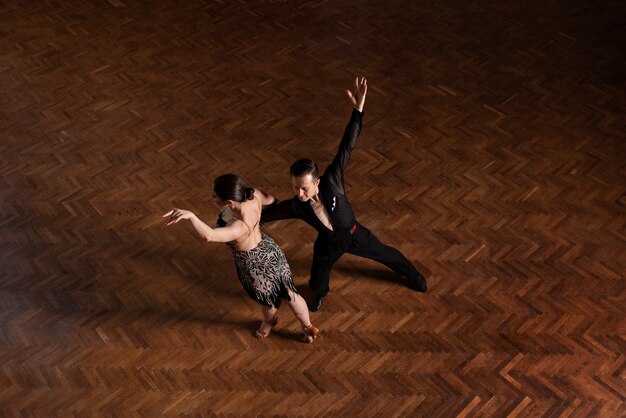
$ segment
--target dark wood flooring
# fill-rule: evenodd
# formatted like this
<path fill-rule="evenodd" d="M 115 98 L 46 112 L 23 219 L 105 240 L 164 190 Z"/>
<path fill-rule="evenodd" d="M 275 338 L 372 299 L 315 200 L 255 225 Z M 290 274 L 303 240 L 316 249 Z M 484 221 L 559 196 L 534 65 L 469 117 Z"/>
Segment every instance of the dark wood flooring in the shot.
<path fill-rule="evenodd" d="M 312 416 L 355 417 L 617 417 L 626 415 L 626 164 L 626 7 L 621 1 L 439 2 L 409 1 L 94 1 L 0 1 L 0 417 Z M 230 171 L 282 199 L 291 197 L 288 168 L 293 159 L 309 156 L 324 168 L 333 157 L 351 110 L 343 92 L 359 74 L 370 80 L 363 129 L 346 175 L 347 189 L 358 219 L 383 241 L 401 250 L 428 277 L 430 290 L 422 295 L 407 288 L 405 280 L 373 262 L 346 255 L 331 275 L 332 290 L 314 321 L 324 337 L 310 346 L 299 342 L 299 326 L 285 306 L 280 327 L 265 341 L 252 337 L 260 319 L 259 307 L 241 290 L 230 254 L 223 245 L 200 243 L 188 224 L 165 230 L 159 215 L 173 206 L 194 210 L 208 222 L 216 217 L 210 184 L 217 175 Z M 315 232 L 300 221 L 285 221 L 265 228 L 284 250 L 305 297 Z"/>

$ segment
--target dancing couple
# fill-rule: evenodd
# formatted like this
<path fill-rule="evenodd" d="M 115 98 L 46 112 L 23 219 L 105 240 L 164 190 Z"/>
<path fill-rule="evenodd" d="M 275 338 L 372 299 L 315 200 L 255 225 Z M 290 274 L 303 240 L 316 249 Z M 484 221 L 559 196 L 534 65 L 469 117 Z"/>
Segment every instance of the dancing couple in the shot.
<path fill-rule="evenodd" d="M 213 187 L 214 197 L 223 208 L 215 228 L 211 228 L 190 211 L 175 208 L 163 215 L 168 226 L 185 219 L 189 220 L 198 234 L 208 242 L 225 242 L 233 254 L 239 280 L 250 297 L 262 306 L 263 320 L 255 335 L 260 338 L 266 338 L 278 322 L 277 312 L 283 300 L 287 300 L 289 306 L 302 326 L 305 342 L 312 342 L 319 334 L 319 330 L 311 324 L 309 314 L 320 309 L 325 296 L 329 291 L 329 275 L 334 264 L 345 252 L 377 261 L 409 280 L 409 287 L 420 292 L 427 292 L 426 281 L 407 258 L 394 248 L 383 244 L 366 228 L 356 221 L 354 213 L 345 193 L 344 173 L 362 126 L 363 111 L 367 90 L 367 80 L 357 77 L 353 91 L 345 90 L 354 108 L 335 157 L 320 178 L 317 164 L 309 159 L 301 159 L 293 163 L 290 169 L 292 185 L 295 195 L 292 199 L 279 202 L 276 198 L 257 189 L 247 187 L 240 178 L 232 174 L 222 175 L 215 180 Z M 317 230 L 318 234 L 314 247 L 309 285 L 315 296 L 309 301 L 308 306 L 295 287 L 289 265 L 284 254 L 275 242 L 259 230 L 262 223 L 295 218 L 301 219 Z"/>

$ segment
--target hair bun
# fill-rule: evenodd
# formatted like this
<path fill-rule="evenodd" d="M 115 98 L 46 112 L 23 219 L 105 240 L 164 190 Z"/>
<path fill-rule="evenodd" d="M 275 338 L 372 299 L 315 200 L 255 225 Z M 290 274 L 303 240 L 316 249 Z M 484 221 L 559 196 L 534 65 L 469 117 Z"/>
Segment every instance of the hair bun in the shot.
<path fill-rule="evenodd" d="M 246 187 L 245 190 L 245 199 L 248 200 L 252 200 L 254 196 L 255 189 L 254 188 L 250 188 Z"/>

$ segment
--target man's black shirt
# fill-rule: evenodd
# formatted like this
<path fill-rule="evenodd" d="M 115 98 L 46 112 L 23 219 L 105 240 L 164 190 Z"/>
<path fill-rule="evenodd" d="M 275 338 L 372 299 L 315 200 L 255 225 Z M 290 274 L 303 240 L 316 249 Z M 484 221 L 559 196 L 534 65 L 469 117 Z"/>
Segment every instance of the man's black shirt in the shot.
<path fill-rule="evenodd" d="M 354 213 L 345 192 L 344 181 L 344 172 L 361 130 L 363 113 L 353 108 L 350 120 L 346 128 L 337 152 L 336 156 L 320 178 L 319 191 L 319 196 L 329 215 L 334 231 L 329 230 L 316 215 L 309 201 L 301 202 L 297 197 L 274 204 L 262 210 L 262 222 L 269 222 L 277 220 L 297 218 L 303 220 L 316 229 L 320 235 L 328 236 L 335 234 L 343 234 L 351 231 L 356 222 Z"/>

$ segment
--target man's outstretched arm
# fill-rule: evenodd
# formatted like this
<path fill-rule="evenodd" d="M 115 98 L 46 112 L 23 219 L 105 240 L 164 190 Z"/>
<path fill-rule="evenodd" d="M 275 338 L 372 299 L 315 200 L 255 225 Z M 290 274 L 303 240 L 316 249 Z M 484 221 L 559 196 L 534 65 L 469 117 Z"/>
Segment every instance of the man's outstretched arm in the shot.
<path fill-rule="evenodd" d="M 357 139 L 361 131 L 362 125 L 363 110 L 367 91 L 367 80 L 362 77 L 356 78 L 353 92 L 346 90 L 347 95 L 353 106 L 353 109 L 350 120 L 345 130 L 336 155 L 332 162 L 325 171 L 324 175 L 331 181 L 343 192 L 343 177 L 345 169 L 349 160 Z"/>
<path fill-rule="evenodd" d="M 293 199 L 289 200 L 281 201 L 275 199 L 272 203 L 268 205 L 263 207 L 261 215 L 261 224 L 278 220 L 291 219 L 300 217 L 294 205 Z"/>

